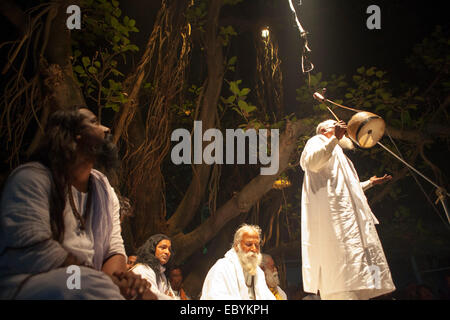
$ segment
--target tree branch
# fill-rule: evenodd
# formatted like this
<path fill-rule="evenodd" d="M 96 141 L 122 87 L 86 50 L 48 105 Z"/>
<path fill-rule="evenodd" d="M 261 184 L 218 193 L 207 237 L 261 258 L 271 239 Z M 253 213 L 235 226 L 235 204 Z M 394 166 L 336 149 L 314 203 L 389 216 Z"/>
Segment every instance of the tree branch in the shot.
<path fill-rule="evenodd" d="M 29 21 L 27 16 L 16 4 L 9 0 L 0 0 L 0 13 L 8 19 L 19 31 L 21 36 L 25 35 L 27 31 Z"/>
<path fill-rule="evenodd" d="M 259 175 L 252 180 L 236 195 L 219 208 L 215 214 L 207 219 L 204 223 L 188 234 L 179 233 L 172 237 L 175 246 L 181 246 L 185 249 L 177 255 L 176 259 L 178 263 L 184 260 L 214 237 L 230 220 L 251 209 L 253 205 L 265 195 L 272 187 L 273 183 L 282 172 L 288 168 L 291 155 L 295 152 L 297 146 L 296 141 L 301 135 L 305 135 L 312 130 L 312 126 L 303 120 L 297 120 L 295 123 L 288 123 L 285 131 L 280 137 L 279 160 L 279 171 L 274 175 Z"/>
<path fill-rule="evenodd" d="M 221 40 L 217 37 L 219 16 L 222 5 L 222 0 L 213 0 L 210 4 L 206 29 L 205 47 L 206 49 L 206 58 L 208 69 L 208 75 L 205 88 L 200 115 L 200 119 L 202 122 L 202 129 L 205 131 L 213 127 L 216 119 L 217 105 L 222 87 L 224 72 L 224 63 Z M 168 221 L 169 230 L 169 234 L 174 234 L 178 233 L 188 225 L 195 215 L 200 204 L 203 199 L 207 187 L 212 165 L 193 165 L 193 176 L 192 181 L 177 209 Z"/>

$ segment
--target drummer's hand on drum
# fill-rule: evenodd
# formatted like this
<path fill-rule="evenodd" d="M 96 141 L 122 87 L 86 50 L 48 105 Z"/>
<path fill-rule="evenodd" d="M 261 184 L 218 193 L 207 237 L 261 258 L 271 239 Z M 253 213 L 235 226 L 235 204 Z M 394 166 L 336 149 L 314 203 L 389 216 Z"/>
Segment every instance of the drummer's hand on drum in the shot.
<path fill-rule="evenodd" d="M 339 141 L 344 135 L 346 133 L 347 127 L 346 123 L 344 121 L 340 120 L 341 121 L 336 122 L 335 127 L 334 134 Z"/>
<path fill-rule="evenodd" d="M 383 177 L 378 177 L 374 176 L 370 178 L 370 180 L 373 186 L 374 185 L 381 184 L 386 182 L 392 179 L 392 176 L 390 175 L 385 174 Z"/>

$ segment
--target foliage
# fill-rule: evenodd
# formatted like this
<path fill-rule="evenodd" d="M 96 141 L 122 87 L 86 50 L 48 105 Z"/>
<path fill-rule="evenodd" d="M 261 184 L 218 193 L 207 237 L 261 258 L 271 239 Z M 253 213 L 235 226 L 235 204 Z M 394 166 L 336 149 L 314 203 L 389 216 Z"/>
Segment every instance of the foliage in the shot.
<path fill-rule="evenodd" d="M 82 33 L 74 32 L 72 36 L 73 44 L 73 68 L 75 76 L 87 99 L 97 105 L 100 114 L 102 107 L 111 108 L 115 111 L 119 111 L 119 106 L 127 100 L 122 83 L 124 75 L 119 69 L 119 62 L 126 63 L 126 57 L 140 49 L 130 41 L 130 34 L 139 32 L 136 26 L 136 21 L 127 16 L 123 16 L 117 0 L 83 0 L 81 4 L 83 8 L 83 18 Z"/>
<path fill-rule="evenodd" d="M 406 59 L 407 64 L 412 68 L 418 70 L 428 70 L 435 73 L 442 73 L 444 72 L 448 74 L 450 65 L 450 41 L 446 35 L 447 29 L 445 29 L 441 26 L 437 26 L 432 34 L 414 47 L 412 55 Z M 443 83 L 446 89 L 449 90 L 449 81 Z"/>

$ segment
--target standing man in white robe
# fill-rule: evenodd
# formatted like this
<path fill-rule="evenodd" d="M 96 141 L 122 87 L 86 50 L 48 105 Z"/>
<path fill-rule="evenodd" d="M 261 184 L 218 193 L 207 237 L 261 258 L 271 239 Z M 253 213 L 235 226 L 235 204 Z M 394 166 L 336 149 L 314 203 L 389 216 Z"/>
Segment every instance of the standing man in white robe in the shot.
<path fill-rule="evenodd" d="M 264 273 L 259 266 L 261 262 L 260 244 L 261 230 L 258 226 L 243 224 L 236 232 L 234 238 L 233 247 L 226 253 L 224 258 L 218 260 L 209 271 L 205 279 L 202 290 L 201 300 L 275 300 L 275 298 L 267 286 Z"/>
<path fill-rule="evenodd" d="M 318 290 L 322 300 L 364 300 L 385 294 L 395 290 L 388 265 L 374 225 L 378 223 L 369 206 L 363 191 L 374 185 L 386 182 L 393 177 L 386 175 L 380 178 L 372 177 L 367 182 L 361 182 L 352 163 L 343 152 L 342 147 L 351 149 L 353 145 L 350 139 L 344 136 L 347 126 L 341 121 L 328 120 L 319 124 L 316 131 L 317 135 L 309 139 L 301 155 L 300 164 L 305 173 L 302 194 L 302 270 L 304 291 L 316 294 Z"/>

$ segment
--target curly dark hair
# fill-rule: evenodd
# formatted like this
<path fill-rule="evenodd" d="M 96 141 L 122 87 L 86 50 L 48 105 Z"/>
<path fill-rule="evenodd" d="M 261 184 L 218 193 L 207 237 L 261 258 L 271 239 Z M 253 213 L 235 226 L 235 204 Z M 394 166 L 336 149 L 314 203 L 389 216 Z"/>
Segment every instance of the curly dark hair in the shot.
<path fill-rule="evenodd" d="M 161 282 L 160 261 L 155 257 L 156 248 L 159 242 L 163 240 L 167 240 L 172 241 L 169 237 L 163 234 L 156 234 L 147 239 L 143 245 L 138 248 L 136 252 L 137 256 L 136 263 L 141 263 L 146 264 L 155 272 L 156 276 L 157 283 Z M 171 262 L 173 258 L 174 252 L 172 248 L 170 249 L 171 255 L 169 261 L 166 265 L 166 270 L 171 270 Z"/>
<path fill-rule="evenodd" d="M 73 162 L 76 157 L 76 137 L 80 132 L 82 123 L 84 116 L 78 111 L 87 107 L 74 107 L 74 108 L 55 111 L 49 118 L 45 134 L 39 147 L 29 160 L 39 162 L 51 170 L 52 178 L 51 189 L 49 203 L 51 230 L 54 239 L 60 242 L 63 240 L 65 231 L 63 214 L 66 204 L 66 196 L 69 189 L 69 173 L 68 166 Z"/>

